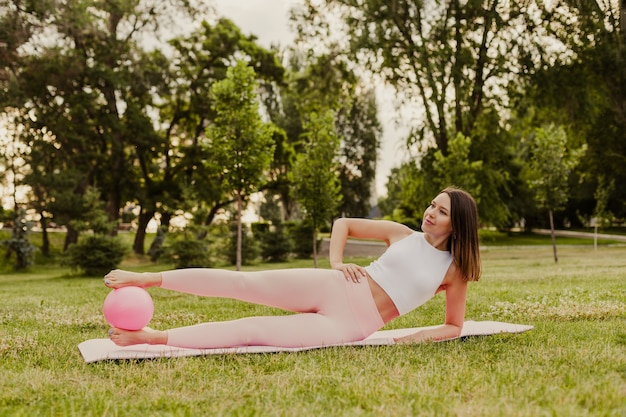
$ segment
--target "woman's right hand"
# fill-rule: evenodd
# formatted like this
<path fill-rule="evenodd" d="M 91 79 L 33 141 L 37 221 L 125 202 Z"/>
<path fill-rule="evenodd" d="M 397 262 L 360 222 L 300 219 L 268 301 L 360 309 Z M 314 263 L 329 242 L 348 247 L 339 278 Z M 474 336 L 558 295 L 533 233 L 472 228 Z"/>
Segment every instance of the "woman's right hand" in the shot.
<path fill-rule="evenodd" d="M 367 276 L 364 268 L 358 265 L 352 263 L 346 264 L 342 263 L 332 264 L 332 268 L 337 270 L 342 271 L 346 279 L 346 280 L 354 282 L 360 282 L 362 278 L 364 278 Z"/>

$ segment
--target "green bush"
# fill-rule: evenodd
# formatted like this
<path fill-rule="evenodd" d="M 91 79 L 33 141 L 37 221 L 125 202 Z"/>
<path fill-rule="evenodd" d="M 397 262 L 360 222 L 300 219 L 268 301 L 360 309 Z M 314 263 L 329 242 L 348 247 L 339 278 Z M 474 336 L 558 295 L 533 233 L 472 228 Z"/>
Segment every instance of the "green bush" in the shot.
<path fill-rule="evenodd" d="M 293 243 L 293 252 L 298 259 L 306 259 L 311 258 L 313 251 L 313 229 L 311 225 L 305 222 L 286 222 L 287 230 L 288 235 Z M 322 239 L 318 239 L 316 243 L 318 251 L 321 246 Z"/>
<path fill-rule="evenodd" d="M 15 257 L 14 270 L 23 270 L 34 264 L 36 248 L 29 240 L 29 234 L 32 227 L 32 224 L 26 220 L 24 209 L 18 211 L 18 214 L 14 220 L 11 236 L 8 240 L 2 240 L 2 244 L 7 248 L 4 258 L 9 259 L 14 253 Z"/>
<path fill-rule="evenodd" d="M 197 267 L 211 267 L 213 264 L 209 251 L 209 246 L 207 242 L 203 240 L 189 239 L 180 239 L 175 241 L 170 245 L 165 248 L 163 256 L 161 257 L 164 261 L 173 263 L 177 269 Z"/>
<path fill-rule="evenodd" d="M 264 224 L 265 227 L 253 227 L 253 233 L 255 238 L 260 242 L 261 248 L 261 256 L 265 261 L 272 262 L 283 262 L 287 260 L 292 250 L 292 244 L 283 225 L 279 224 L 271 228 L 266 224 Z"/>
<path fill-rule="evenodd" d="M 104 275 L 111 270 L 117 268 L 122 261 L 126 253 L 126 250 L 122 243 L 115 237 L 99 235 L 88 236 L 69 246 L 62 263 L 74 269 L 78 269 L 84 272 L 85 275 L 92 276 Z"/>
<path fill-rule="evenodd" d="M 260 247 L 260 243 L 253 238 L 247 226 L 243 223 L 242 228 L 242 265 L 248 265 L 252 264 L 258 260 L 261 251 Z M 237 222 L 231 222 L 229 225 L 229 238 L 225 248 L 225 253 L 227 261 L 232 265 L 236 264 L 237 229 Z"/>

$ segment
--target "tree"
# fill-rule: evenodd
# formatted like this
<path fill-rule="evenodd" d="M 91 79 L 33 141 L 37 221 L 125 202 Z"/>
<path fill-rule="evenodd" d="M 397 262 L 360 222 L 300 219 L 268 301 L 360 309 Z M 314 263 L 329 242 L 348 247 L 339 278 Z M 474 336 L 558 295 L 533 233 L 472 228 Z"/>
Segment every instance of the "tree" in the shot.
<path fill-rule="evenodd" d="M 292 176 L 292 181 L 294 185 L 296 198 L 304 210 L 306 218 L 311 222 L 313 231 L 312 235 L 313 243 L 314 266 L 317 267 L 317 233 L 321 225 L 329 220 L 341 201 L 340 184 L 337 172 L 337 157 L 339 142 L 334 126 L 334 115 L 332 111 L 328 110 L 322 114 L 310 113 L 309 118 L 304 124 L 303 138 L 305 145 L 305 151 L 297 156 Z"/>
<path fill-rule="evenodd" d="M 367 217 L 370 213 L 372 192 L 375 185 L 377 158 L 382 133 L 382 129 L 377 116 L 377 102 L 374 90 L 365 88 L 362 84 L 358 84 L 350 107 L 342 107 L 337 114 L 336 126 L 337 132 L 341 140 L 340 159 L 340 170 L 339 175 L 341 186 L 342 202 L 339 208 L 339 212 L 342 216 L 351 217 Z"/>
<path fill-rule="evenodd" d="M 478 177 L 483 165 L 481 161 L 472 161 L 468 158 L 472 140 L 459 132 L 456 137 L 449 144 L 449 153 L 445 157 L 442 151 L 437 151 L 434 156 L 434 160 L 433 169 L 437 179 L 438 189 L 436 193 L 450 185 L 455 185 L 460 187 L 471 193 L 479 205 L 482 186 L 479 181 Z"/>
<path fill-rule="evenodd" d="M 140 176 L 148 187 L 139 202 L 146 213 L 140 217 L 145 220 L 140 225 L 135 244 L 136 252 L 143 248 L 143 228 L 156 212 L 161 215 L 161 224 L 165 232 L 169 224 L 168 220 L 176 210 L 184 210 L 194 215 L 194 221 L 199 225 L 209 225 L 220 210 L 232 203 L 232 193 L 222 185 L 220 161 L 215 161 L 201 143 L 204 138 L 206 126 L 213 120 L 215 113 L 212 108 L 211 88 L 214 83 L 224 79 L 227 69 L 239 58 L 246 59 L 264 85 L 271 86 L 282 81 L 283 68 L 276 56 L 276 52 L 267 50 L 257 45 L 255 36 L 244 36 L 239 28 L 229 19 L 218 19 L 215 24 L 203 21 L 198 29 L 188 35 L 174 38 L 168 44 L 173 48 L 172 59 L 168 61 L 161 60 L 166 68 L 159 89 L 159 119 L 163 129 L 158 132 L 165 144 L 162 149 L 151 146 L 151 140 L 136 149 L 142 162 Z"/>
<path fill-rule="evenodd" d="M 506 172 L 519 170 L 513 156 L 513 138 L 506 134 L 504 115 L 508 113 L 507 87 L 524 71 L 530 71 L 539 57 L 549 56 L 545 51 L 546 41 L 531 29 L 541 21 L 542 2 L 464 1 L 428 2 L 413 0 L 384 1 L 376 0 L 325 0 L 307 2 L 298 20 L 302 40 L 324 39 L 334 47 L 343 46 L 345 52 L 351 59 L 395 88 L 397 99 L 416 113 L 415 124 L 407 140 L 407 147 L 420 150 L 416 161 L 426 177 L 433 177 L 431 148 L 447 156 L 450 142 L 459 132 L 473 141 L 468 157 L 473 161 L 483 161 L 482 180 L 488 190 L 483 194 L 491 200 L 483 206 L 495 212 L 481 213 L 481 217 L 500 225 L 508 224 L 512 213 L 510 201 L 515 199 L 516 183 Z M 344 25 L 329 24 L 337 15 Z M 306 21 L 324 22 L 314 26 Z"/>
<path fill-rule="evenodd" d="M 165 42 L 161 39 L 159 27 L 173 17 L 184 17 L 197 11 L 187 0 L 126 2 L 117 0 L 96 3 L 84 0 L 44 1 L 22 6 L 20 1 L 0 0 L 0 10 L 7 13 L 1 17 L 0 49 L 0 76 L 0 103 L 25 110 L 18 123 L 27 126 L 26 131 L 33 133 L 25 140 L 31 151 L 26 160 L 34 173 L 27 178 L 33 188 L 45 183 L 46 191 L 33 193 L 34 198 L 44 199 L 33 203 L 39 210 L 50 209 L 59 224 L 81 215 L 72 209 L 90 186 L 100 190 L 111 220 L 117 220 L 122 207 L 128 202 L 139 207 L 138 228 L 133 248 L 136 253 L 143 254 L 146 226 L 155 215 L 160 215 L 161 226 L 168 227 L 170 218 L 179 210 L 191 210 L 202 203 L 210 207 L 204 223 L 210 223 L 218 210 L 230 203 L 219 184 L 217 167 L 202 164 L 208 158 L 198 143 L 213 115 L 208 91 L 214 82 L 223 79 L 235 56 L 245 57 L 267 83 L 280 81 L 283 70 L 274 53 L 258 46 L 254 36 L 246 36 L 228 19 L 220 19 L 213 25 L 203 20 L 197 29 Z M 70 226 L 66 246 L 79 238 Z M 60 204 L 59 196 L 67 196 L 65 204 Z M 33 36 L 45 31 L 45 36 Z"/>
<path fill-rule="evenodd" d="M 244 36 L 239 28 L 229 19 L 218 19 L 214 25 L 202 20 L 198 29 L 186 35 L 169 40 L 172 58 L 168 59 L 156 51 L 152 55 L 152 64 L 147 67 L 146 76 L 157 80 L 158 99 L 153 105 L 159 109 L 159 125 L 163 127 L 151 135 L 144 135 L 135 148 L 140 170 L 138 174 L 142 186 L 134 197 L 141 207 L 138 231 L 134 244 L 135 253 L 143 253 L 145 228 L 154 215 L 160 214 L 161 230 L 167 232 L 169 220 L 178 209 L 194 214 L 194 222 L 200 225 L 209 225 L 220 210 L 232 203 L 232 193 L 222 185 L 220 161 L 214 159 L 203 144 L 206 126 L 215 118 L 210 91 L 214 83 L 224 79 L 228 68 L 233 65 L 236 57 L 245 58 L 266 86 L 281 82 L 284 71 L 274 52 L 264 49 L 257 44 L 255 36 Z"/>
<path fill-rule="evenodd" d="M 529 187 L 534 193 L 535 202 L 541 207 L 548 210 L 555 264 L 558 260 L 553 213 L 563 207 L 568 198 L 568 179 L 572 170 L 577 164 L 584 150 L 568 150 L 567 135 L 563 127 L 557 127 L 552 124 L 535 130 L 530 149 L 530 161 L 527 168 L 527 179 Z"/>
<path fill-rule="evenodd" d="M 519 36 L 525 33 L 526 26 L 535 24 L 536 18 L 533 14 L 542 8 L 535 2 L 504 2 L 497 0 L 464 2 L 457 0 L 442 2 L 427 2 L 412 0 L 400 0 L 389 2 L 378 0 L 327 0 L 320 2 L 308 1 L 300 20 L 300 28 L 303 38 L 310 39 L 326 35 L 327 43 L 337 43 L 337 37 L 324 32 L 328 28 L 338 31 L 347 38 L 348 53 L 354 60 L 360 62 L 397 88 L 397 93 L 423 111 L 413 139 L 419 141 L 434 141 L 437 147 L 446 155 L 448 141 L 459 132 L 467 136 L 471 134 L 474 126 L 483 111 L 491 107 L 503 107 L 502 90 L 513 79 L 510 75 L 516 73 L 520 62 L 541 49 L 543 40 L 538 37 Z M 329 16 L 338 16 L 343 20 L 344 26 L 328 25 Z M 314 26 L 305 24 L 307 20 L 327 24 Z"/>
<path fill-rule="evenodd" d="M 523 80 L 513 102 L 520 116 L 534 115 L 533 125 L 553 122 L 568 126 L 570 140 L 587 146 L 586 156 L 575 169 L 581 183 L 573 191 L 566 208 L 568 216 L 588 218 L 594 215 L 595 203 L 594 191 L 600 187 L 599 178 L 612 178 L 616 184 L 626 183 L 626 170 L 622 169 L 626 162 L 626 5 L 622 0 L 600 1 L 591 0 L 587 1 L 568 0 L 560 2 L 545 24 L 553 36 L 566 46 L 568 52 L 551 64 L 542 66 Z M 606 207 L 618 218 L 626 218 L 626 187 L 615 187 L 607 194 Z"/>
<path fill-rule="evenodd" d="M 606 225 L 612 215 L 606 208 L 608 199 L 615 185 L 614 179 L 608 181 L 604 178 L 600 178 L 598 187 L 594 194 L 596 201 L 593 220 L 594 234 L 594 249 L 597 250 L 598 231 L 598 227 Z"/>
<path fill-rule="evenodd" d="M 402 163 L 399 167 L 392 168 L 386 184 L 387 191 L 387 195 L 378 202 L 381 213 L 385 218 L 399 222 L 415 229 L 420 227 L 419 221 L 428 202 L 427 198 L 432 195 L 425 193 L 425 182 L 423 173 L 414 160 Z"/>
<path fill-rule="evenodd" d="M 60 193 L 72 194 L 79 200 L 90 186 L 96 186 L 101 192 L 109 218 L 116 221 L 122 203 L 138 186 L 132 167 L 134 162 L 130 151 L 135 146 L 134 137 L 145 137 L 144 131 L 153 131 L 153 125 L 144 123 L 153 91 L 152 79 L 144 67 L 144 62 L 152 63 L 139 45 L 142 34 L 154 34 L 156 26 L 170 18 L 173 8 L 180 15 L 192 9 L 185 0 L 162 4 L 153 1 L 129 2 L 117 0 L 102 2 L 78 0 L 30 2 L 2 1 L 0 6 L 10 17 L 11 25 L 4 26 L 0 34 L 0 41 L 5 43 L 10 65 L 3 69 L 4 104 L 25 110 L 18 123 L 27 127 L 26 131 L 35 133 L 25 141 L 33 151 L 27 157 L 28 165 L 39 173 L 31 178 L 38 179 L 43 175 L 63 177 L 57 184 L 64 188 L 50 189 L 48 194 L 34 193 L 38 199 L 52 195 L 54 199 L 37 203 L 39 207 L 49 206 Z M 71 204 L 57 205 L 55 216 L 77 218 Z M 69 226 L 65 247 L 78 239 L 77 232 Z M 36 133 L 47 131 L 46 137 Z M 65 206 L 69 211 L 60 211 Z"/>
<path fill-rule="evenodd" d="M 225 79 L 214 84 L 211 89 L 211 96 L 214 101 L 212 107 L 216 117 L 213 122 L 207 129 L 207 139 L 206 144 L 214 158 L 220 164 L 223 181 L 236 197 L 237 207 L 237 243 L 236 266 L 240 271 L 242 259 L 241 249 L 242 237 L 242 214 L 245 203 L 244 199 L 252 193 L 257 191 L 264 180 L 263 175 L 269 167 L 273 153 L 274 146 L 271 127 L 262 121 L 259 111 L 256 76 L 254 70 L 241 60 L 234 67 L 229 68 Z"/>
<path fill-rule="evenodd" d="M 377 152 L 380 146 L 381 127 L 377 117 L 377 104 L 374 92 L 365 79 L 359 77 L 346 61 L 345 57 L 337 53 L 325 53 L 315 56 L 295 49 L 290 51 L 288 68 L 285 85 L 280 89 L 280 103 L 268 106 L 273 121 L 282 128 L 285 136 L 278 144 L 272 180 L 266 192 L 280 195 L 283 208 L 288 218 L 296 214 L 290 190 L 289 178 L 294 161 L 294 154 L 303 152 L 305 146 L 301 139 L 304 124 L 312 111 L 321 114 L 329 108 L 335 112 L 335 129 L 340 141 L 339 173 L 341 184 L 342 203 L 335 215 L 358 216 L 368 216 L 376 172 Z"/>

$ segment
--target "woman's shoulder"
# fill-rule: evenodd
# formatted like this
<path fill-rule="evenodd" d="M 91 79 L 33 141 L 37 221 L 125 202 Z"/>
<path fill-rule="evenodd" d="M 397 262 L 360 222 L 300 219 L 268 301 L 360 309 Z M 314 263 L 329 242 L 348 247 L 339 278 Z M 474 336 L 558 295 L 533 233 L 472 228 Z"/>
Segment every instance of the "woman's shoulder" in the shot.
<path fill-rule="evenodd" d="M 399 223 L 391 222 L 394 224 L 390 227 L 389 240 L 389 245 L 399 241 L 411 236 L 420 236 L 421 232 L 416 231 L 405 225 Z"/>

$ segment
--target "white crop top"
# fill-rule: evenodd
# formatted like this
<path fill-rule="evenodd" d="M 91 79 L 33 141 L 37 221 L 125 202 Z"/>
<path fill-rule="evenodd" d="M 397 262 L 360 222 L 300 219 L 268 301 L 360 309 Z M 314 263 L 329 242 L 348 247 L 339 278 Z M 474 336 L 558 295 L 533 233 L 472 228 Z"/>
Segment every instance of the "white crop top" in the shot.
<path fill-rule="evenodd" d="M 453 259 L 450 252 L 438 250 L 426 241 L 424 234 L 420 232 L 415 232 L 410 235 L 390 245 L 380 257 L 365 268 L 374 281 L 386 292 L 394 303 L 400 315 L 405 314 L 425 303 L 434 296 L 436 291 L 441 284 Z"/>

